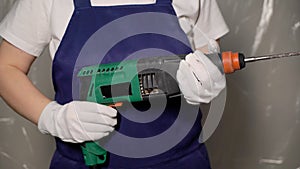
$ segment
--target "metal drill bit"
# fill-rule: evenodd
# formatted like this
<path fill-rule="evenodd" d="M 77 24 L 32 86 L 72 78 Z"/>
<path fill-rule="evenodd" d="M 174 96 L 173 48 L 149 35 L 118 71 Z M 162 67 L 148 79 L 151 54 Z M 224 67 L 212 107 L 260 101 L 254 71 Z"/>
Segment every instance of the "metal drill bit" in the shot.
<path fill-rule="evenodd" d="M 248 57 L 243 60 L 246 62 L 254 62 L 262 60 L 274 59 L 287 57 L 300 56 L 300 52 L 287 52 L 289 53 L 274 54 L 268 55 L 256 56 Z"/>

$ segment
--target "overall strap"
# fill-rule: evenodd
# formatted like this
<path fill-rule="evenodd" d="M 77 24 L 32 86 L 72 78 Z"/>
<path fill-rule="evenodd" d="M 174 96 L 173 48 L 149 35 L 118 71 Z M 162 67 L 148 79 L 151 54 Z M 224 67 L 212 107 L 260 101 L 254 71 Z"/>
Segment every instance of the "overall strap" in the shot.
<path fill-rule="evenodd" d="M 75 9 L 78 8 L 86 8 L 91 7 L 91 3 L 90 0 L 73 0 L 74 2 Z M 156 4 L 171 4 L 172 2 L 172 0 L 156 0 Z"/>
<path fill-rule="evenodd" d="M 172 2 L 172 0 L 156 0 L 156 4 L 171 4 Z"/>
<path fill-rule="evenodd" d="M 75 8 L 75 9 L 80 8 L 87 8 L 91 7 L 91 3 L 90 0 L 73 0 Z"/>

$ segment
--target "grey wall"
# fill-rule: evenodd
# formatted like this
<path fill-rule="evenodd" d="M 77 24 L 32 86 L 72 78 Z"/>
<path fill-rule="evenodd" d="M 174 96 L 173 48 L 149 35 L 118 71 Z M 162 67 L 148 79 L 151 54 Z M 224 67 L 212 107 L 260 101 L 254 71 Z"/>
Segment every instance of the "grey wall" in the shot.
<path fill-rule="evenodd" d="M 48 136 L 40 134 L 36 127 L 28 121 L 24 119 L 18 115 L 6 105 L 2 99 L 0 99 L 0 169 L 44 169 L 48 168 L 55 146 L 54 139 Z M 49 79 L 51 72 L 50 59 L 48 51 L 45 51 L 36 61 L 30 71 L 29 76 L 35 85 L 45 94 L 49 97 L 53 98 L 53 91 L 50 78 Z M 0 0 L 0 19 L 1 21 L 5 14 L 9 9 L 12 4 L 13 4 L 14 0 Z"/>
<path fill-rule="evenodd" d="M 217 130 L 208 142 L 211 160 L 214 168 L 249 169 L 295 169 L 300 167 L 300 124 L 300 58 L 298 57 L 250 64 L 243 70 L 227 76 L 227 89 L 228 93 L 225 111 L 221 122 Z M 222 50 L 242 51 L 248 56 L 253 53 L 258 55 L 294 51 L 300 51 L 300 0 L 250 0 L 246 1 L 242 0 L 218 0 L 220 7 L 229 26 L 231 31 L 222 41 Z M 255 36 L 261 37 L 257 50 L 253 47 L 255 43 Z M 263 5 L 267 6 L 263 16 Z"/>
<path fill-rule="evenodd" d="M 279 60 L 250 64 L 243 70 L 227 76 L 227 100 L 224 115 L 215 133 L 207 142 L 210 158 L 214 169 L 300 169 L 300 146 L 297 145 L 300 141 L 300 58 L 288 58 Z M 300 51 L 300 0 L 250 0 L 246 1 L 240 0 L 218 0 L 221 9 L 230 28 L 231 32 L 222 39 L 222 50 L 242 51 L 248 56 L 252 54 L 266 54 L 293 51 Z M 54 149 L 54 143 L 53 139 L 38 132 L 35 126 L 17 115 L 0 100 L 0 168 L 21 169 L 47 169 Z M 50 76 L 49 55 L 46 51 L 34 64 L 29 75 L 37 87 L 49 97 L 54 97 L 50 78 L 45 78 Z M 0 0 L 0 20 L 12 4 L 13 0 Z"/>

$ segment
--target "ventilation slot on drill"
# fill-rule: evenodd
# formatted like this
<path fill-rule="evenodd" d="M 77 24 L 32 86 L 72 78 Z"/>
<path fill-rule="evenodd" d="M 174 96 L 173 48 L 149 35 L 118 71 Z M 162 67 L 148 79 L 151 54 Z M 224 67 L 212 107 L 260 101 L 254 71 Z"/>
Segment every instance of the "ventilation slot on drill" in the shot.
<path fill-rule="evenodd" d="M 139 78 L 140 88 L 142 96 L 149 96 L 151 94 L 158 94 L 159 92 L 157 83 L 155 79 L 155 74 L 153 73 L 147 73 L 145 74 L 139 74 Z"/>

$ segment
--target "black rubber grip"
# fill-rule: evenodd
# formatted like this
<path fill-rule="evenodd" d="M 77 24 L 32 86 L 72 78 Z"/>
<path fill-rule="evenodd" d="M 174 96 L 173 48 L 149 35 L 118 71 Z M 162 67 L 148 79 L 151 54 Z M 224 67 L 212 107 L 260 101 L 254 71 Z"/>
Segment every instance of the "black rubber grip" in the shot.
<path fill-rule="evenodd" d="M 243 53 L 239 53 L 239 59 L 240 69 L 242 69 L 246 66 L 245 57 Z"/>

